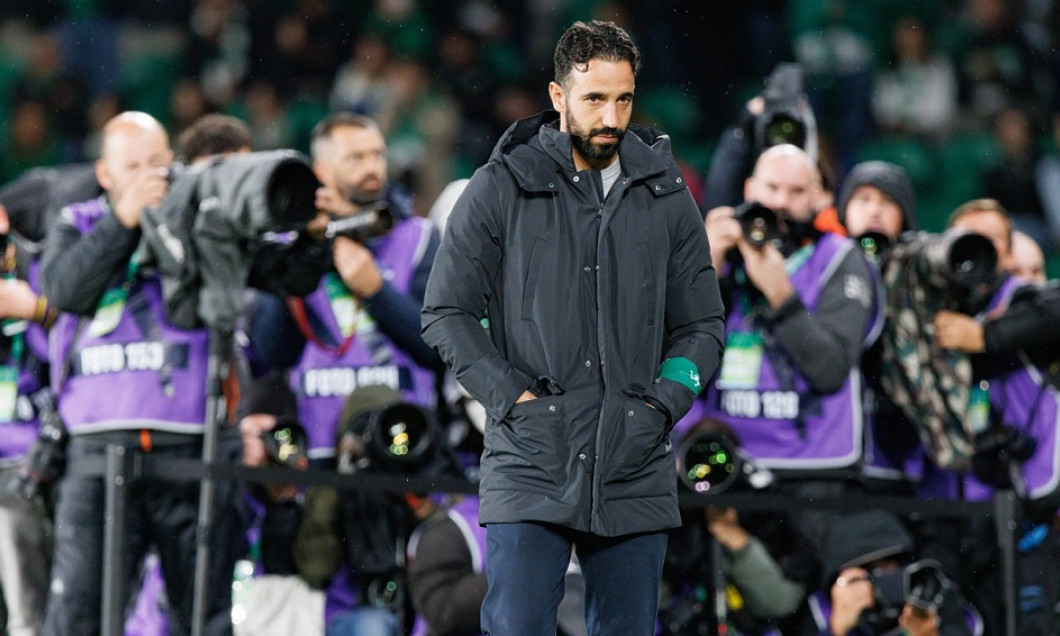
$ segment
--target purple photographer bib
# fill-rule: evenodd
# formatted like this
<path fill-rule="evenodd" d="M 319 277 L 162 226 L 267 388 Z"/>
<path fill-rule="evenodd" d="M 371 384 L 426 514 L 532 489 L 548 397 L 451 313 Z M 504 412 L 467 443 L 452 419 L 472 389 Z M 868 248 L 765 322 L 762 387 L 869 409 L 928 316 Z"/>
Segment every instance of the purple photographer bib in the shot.
<path fill-rule="evenodd" d="M 1057 430 L 1060 425 L 1060 394 L 1055 387 L 1045 382 L 1039 370 L 1020 351 L 1016 368 L 1004 375 L 984 379 L 990 384 L 988 389 L 991 411 L 1001 414 L 1001 421 L 1018 429 L 1035 440 L 1036 446 L 1033 455 L 1019 467 L 1029 499 L 1038 499 L 1054 493 L 1060 484 L 1060 437 Z M 958 494 L 958 482 L 963 479 L 965 499 L 975 501 L 990 499 L 993 495 L 995 487 L 983 483 L 970 473 L 963 475 L 954 471 L 944 471 L 926 461 L 925 475 L 917 492 L 924 497 L 956 498 Z M 988 313 L 1008 303 L 1012 295 L 1025 282 L 1010 276 L 984 313 Z"/>
<path fill-rule="evenodd" d="M 765 466 L 772 468 L 821 469 L 848 467 L 861 460 L 864 432 L 861 373 L 858 365 L 853 365 L 839 391 L 825 395 L 816 393 L 778 345 L 766 343 L 764 337 L 756 334 L 744 309 L 745 302 L 734 302 L 725 324 L 729 343 L 724 354 L 720 378 L 709 386 L 703 413 L 728 423 L 738 435 L 742 447 Z M 820 293 L 854 244 L 838 236 L 827 234 L 822 237 L 798 269 L 790 275 L 792 285 L 807 309 L 812 312 L 816 308 Z M 729 356 L 739 356 L 737 371 L 726 381 L 725 372 Z M 877 314 L 869 330 L 872 334 L 883 313 L 877 307 Z"/>
<path fill-rule="evenodd" d="M 102 431 L 145 428 L 185 433 L 202 433 L 205 417 L 205 383 L 208 353 L 208 335 L 205 329 L 183 330 L 172 327 L 165 318 L 159 279 L 151 274 L 135 278 L 112 330 L 94 336 L 90 328 L 81 328 L 76 342 L 72 342 L 80 318 L 71 314 L 62 314 L 52 330 L 50 359 L 53 389 L 58 384 L 61 368 L 68 359 L 69 367 L 59 395 L 59 411 L 72 435 Z M 108 212 L 102 199 L 69 206 L 77 227 L 85 234 Z"/>
<path fill-rule="evenodd" d="M 325 348 L 311 341 L 307 342 L 298 364 L 290 371 L 290 384 L 297 398 L 300 418 L 308 433 L 310 458 L 334 457 L 338 421 L 346 397 L 358 387 L 383 384 L 398 390 L 406 401 L 430 408 L 435 405 L 434 374 L 418 365 L 383 333 L 363 308 L 350 307 L 351 316 L 343 317 L 344 305 L 339 305 L 326 277 L 315 291 L 305 298 L 306 310 L 317 318 L 326 331 L 326 337 L 337 346 Z M 372 249 L 384 279 L 399 292 L 407 294 L 415 268 L 430 237 L 431 225 L 424 219 L 413 218 L 402 221 Z M 348 339 L 342 334 L 346 329 L 345 320 L 352 320 L 352 338 L 344 350 L 338 345 Z"/>

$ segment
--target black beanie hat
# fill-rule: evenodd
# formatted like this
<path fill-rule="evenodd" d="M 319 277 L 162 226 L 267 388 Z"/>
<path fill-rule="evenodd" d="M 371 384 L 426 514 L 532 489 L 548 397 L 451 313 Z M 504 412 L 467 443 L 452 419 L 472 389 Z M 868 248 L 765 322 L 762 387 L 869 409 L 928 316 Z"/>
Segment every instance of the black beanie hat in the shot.
<path fill-rule="evenodd" d="M 903 168 L 895 164 L 882 161 L 868 161 L 856 165 L 844 181 L 839 196 L 837 207 L 838 218 L 841 223 L 846 224 L 846 207 L 857 188 L 864 185 L 874 186 L 894 200 L 901 210 L 902 218 L 902 231 L 916 230 L 918 226 L 916 219 L 916 198 L 911 182 Z"/>

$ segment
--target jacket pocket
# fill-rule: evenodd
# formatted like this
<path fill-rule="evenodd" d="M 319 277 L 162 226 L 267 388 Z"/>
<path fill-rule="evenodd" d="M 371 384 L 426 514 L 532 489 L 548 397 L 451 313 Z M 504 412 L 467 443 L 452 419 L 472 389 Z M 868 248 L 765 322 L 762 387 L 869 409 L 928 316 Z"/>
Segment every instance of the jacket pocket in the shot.
<path fill-rule="evenodd" d="M 613 450 L 611 467 L 606 471 L 607 497 L 645 497 L 666 494 L 676 479 L 676 469 L 667 432 L 667 418 L 664 413 L 648 405 L 639 397 L 628 397 L 624 402 L 620 421 L 618 443 Z"/>
<path fill-rule="evenodd" d="M 548 494 L 557 494 L 563 489 L 569 452 L 561 398 L 557 396 L 549 396 L 515 404 L 504 418 L 486 428 L 483 470 L 489 472 L 489 480 L 484 480 L 486 490 L 506 490 L 538 492 Z"/>

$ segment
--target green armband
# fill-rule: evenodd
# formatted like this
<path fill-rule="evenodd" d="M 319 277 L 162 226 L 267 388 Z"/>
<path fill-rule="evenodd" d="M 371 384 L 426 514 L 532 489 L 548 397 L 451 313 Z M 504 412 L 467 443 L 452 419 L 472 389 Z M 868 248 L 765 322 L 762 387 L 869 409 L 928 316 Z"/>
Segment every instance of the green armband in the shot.
<path fill-rule="evenodd" d="M 667 379 L 682 385 L 697 395 L 701 392 L 702 388 L 699 371 L 695 364 L 689 359 L 682 357 L 669 358 L 664 361 L 660 367 L 658 377 Z"/>

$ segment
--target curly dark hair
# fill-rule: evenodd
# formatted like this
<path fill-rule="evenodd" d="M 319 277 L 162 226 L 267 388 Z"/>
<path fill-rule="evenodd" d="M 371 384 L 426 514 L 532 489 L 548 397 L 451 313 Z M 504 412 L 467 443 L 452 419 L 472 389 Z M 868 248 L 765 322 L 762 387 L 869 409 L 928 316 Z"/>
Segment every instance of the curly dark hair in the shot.
<path fill-rule="evenodd" d="M 584 70 L 590 60 L 599 59 L 612 62 L 627 61 L 631 64 L 635 77 L 640 68 L 640 53 L 627 32 L 612 22 L 595 20 L 588 23 L 577 21 L 568 28 L 559 39 L 554 52 L 554 80 L 563 87 L 573 69 Z"/>

